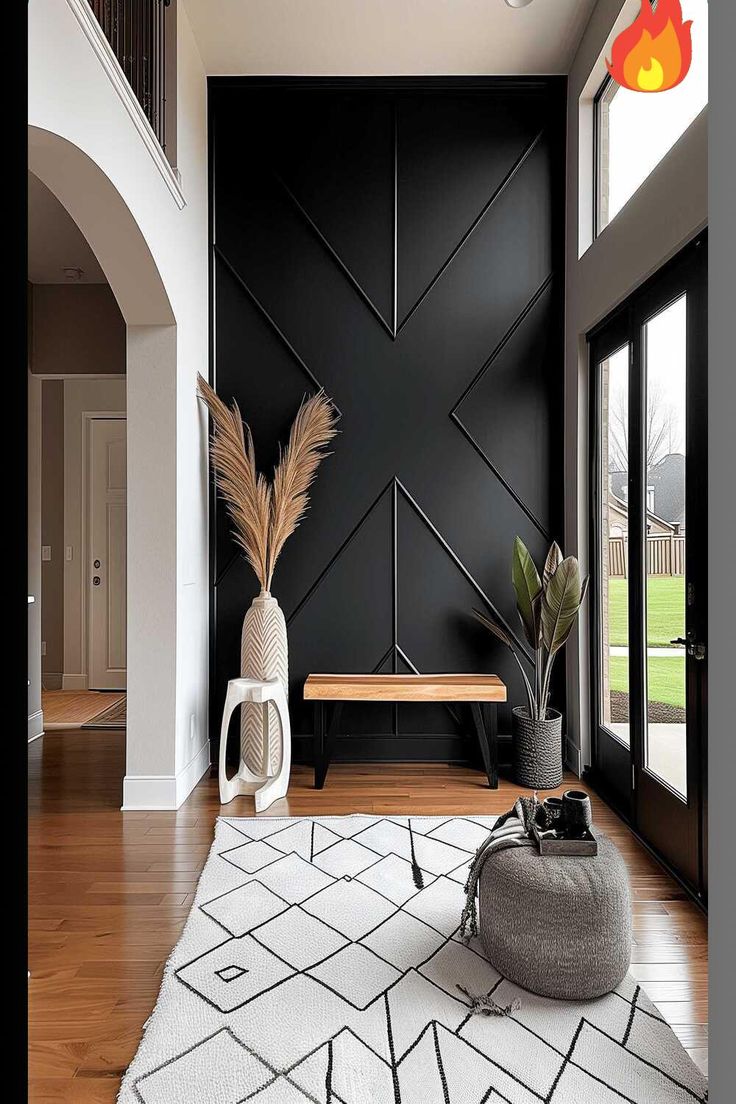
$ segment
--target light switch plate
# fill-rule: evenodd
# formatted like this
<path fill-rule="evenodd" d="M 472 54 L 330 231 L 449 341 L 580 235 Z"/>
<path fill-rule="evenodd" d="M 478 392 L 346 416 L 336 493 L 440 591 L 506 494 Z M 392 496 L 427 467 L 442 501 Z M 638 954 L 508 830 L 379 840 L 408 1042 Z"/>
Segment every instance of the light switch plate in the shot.
<path fill-rule="evenodd" d="M 51 546 L 46 545 L 42 547 L 42 561 L 50 562 L 52 558 L 52 551 Z"/>

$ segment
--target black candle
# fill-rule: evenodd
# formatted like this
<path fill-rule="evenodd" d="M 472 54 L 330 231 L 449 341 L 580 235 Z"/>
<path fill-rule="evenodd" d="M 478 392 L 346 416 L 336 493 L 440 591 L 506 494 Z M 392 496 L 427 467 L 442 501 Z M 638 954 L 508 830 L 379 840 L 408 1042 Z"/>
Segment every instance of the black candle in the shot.
<path fill-rule="evenodd" d="M 545 827 L 549 829 L 553 828 L 558 830 L 562 827 L 563 815 L 563 803 L 561 797 L 552 796 L 545 799 L 542 806 L 544 814 Z"/>
<path fill-rule="evenodd" d="M 562 803 L 564 825 L 569 835 L 576 837 L 582 836 L 592 825 L 592 811 L 590 799 L 587 793 L 577 790 L 568 790 L 563 794 Z"/>

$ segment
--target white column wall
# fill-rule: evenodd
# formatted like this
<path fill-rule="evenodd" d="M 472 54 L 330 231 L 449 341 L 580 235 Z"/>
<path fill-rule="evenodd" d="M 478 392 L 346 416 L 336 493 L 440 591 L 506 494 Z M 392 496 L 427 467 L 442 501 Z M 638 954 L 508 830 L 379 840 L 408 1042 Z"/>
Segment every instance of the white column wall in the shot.
<path fill-rule="evenodd" d="M 127 331 L 128 505 L 128 629 L 127 761 L 124 797 L 124 807 L 172 804 L 176 771 L 176 671 L 178 660 L 177 619 L 177 541 L 176 452 L 173 446 L 176 436 L 176 326 L 130 326 Z M 131 494 L 131 483 L 138 493 Z"/>
<path fill-rule="evenodd" d="M 127 353 L 129 562 L 128 601 L 128 721 L 124 807 L 178 807 L 209 762 L 207 731 L 208 621 L 206 442 L 194 391 L 196 371 L 206 369 L 208 348 L 206 78 L 182 3 L 178 11 L 178 165 L 181 187 L 150 141 L 143 138 L 139 121 L 101 43 L 86 0 L 29 0 L 29 166 L 60 199 L 87 238 L 105 272 L 129 328 Z"/>
<path fill-rule="evenodd" d="M 198 780 L 209 761 L 208 716 L 209 627 L 208 526 L 208 483 L 206 455 L 207 418 L 195 392 L 197 372 L 207 376 L 209 351 L 208 336 L 208 207 L 206 98 L 203 93 L 205 76 L 190 26 L 180 2 L 177 21 L 178 52 L 177 67 L 177 159 L 184 175 L 188 208 L 198 211 L 197 232 L 192 241 L 187 278 L 179 291 L 183 311 L 190 312 L 195 324 L 177 326 L 177 497 L 179 517 L 188 519 L 180 533 L 177 548 L 177 619 L 186 629 L 178 637 L 176 768 L 180 795 L 195 775 Z"/>
<path fill-rule="evenodd" d="M 28 594 L 36 600 L 28 605 L 28 712 L 27 737 L 30 741 L 43 734 L 41 651 L 41 580 L 42 574 L 41 553 L 41 382 L 27 372 L 28 402 Z"/>

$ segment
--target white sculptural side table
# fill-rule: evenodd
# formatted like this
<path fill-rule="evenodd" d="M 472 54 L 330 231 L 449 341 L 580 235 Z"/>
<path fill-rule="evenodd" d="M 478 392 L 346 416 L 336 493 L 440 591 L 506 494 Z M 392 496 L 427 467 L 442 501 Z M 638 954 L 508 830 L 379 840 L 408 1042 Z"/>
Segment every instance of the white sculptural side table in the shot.
<path fill-rule="evenodd" d="M 221 727 L 219 758 L 219 788 L 221 804 L 227 804 L 238 795 L 254 793 L 256 813 L 264 811 L 274 802 L 286 795 L 289 782 L 291 758 L 291 739 L 290 722 L 285 691 L 280 679 L 261 681 L 245 678 L 229 680 Z M 229 724 L 234 709 L 246 702 L 261 704 L 263 713 L 263 729 L 262 760 L 259 773 L 253 773 L 244 760 L 242 750 L 237 774 L 228 780 L 226 765 L 226 749 Z M 281 745 L 278 770 L 274 773 L 272 769 L 269 743 L 268 706 L 269 701 L 273 706 L 279 721 L 280 739 Z M 260 782 L 264 783 L 254 792 L 251 786 Z"/>

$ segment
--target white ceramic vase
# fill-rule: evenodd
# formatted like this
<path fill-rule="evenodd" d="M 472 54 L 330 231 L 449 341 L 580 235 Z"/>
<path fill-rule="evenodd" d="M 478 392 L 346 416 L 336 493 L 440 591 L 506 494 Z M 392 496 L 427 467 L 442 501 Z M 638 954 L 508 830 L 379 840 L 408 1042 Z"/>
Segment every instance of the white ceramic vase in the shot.
<path fill-rule="evenodd" d="M 244 617 L 241 641 L 241 676 L 262 681 L 277 678 L 281 680 L 288 700 L 288 650 L 286 624 L 282 611 L 277 601 L 268 591 L 263 590 L 253 600 Z M 266 707 L 248 702 L 241 707 L 241 759 L 253 773 L 268 776 L 276 774 L 279 768 L 280 728 L 275 709 L 270 702 Z"/>

